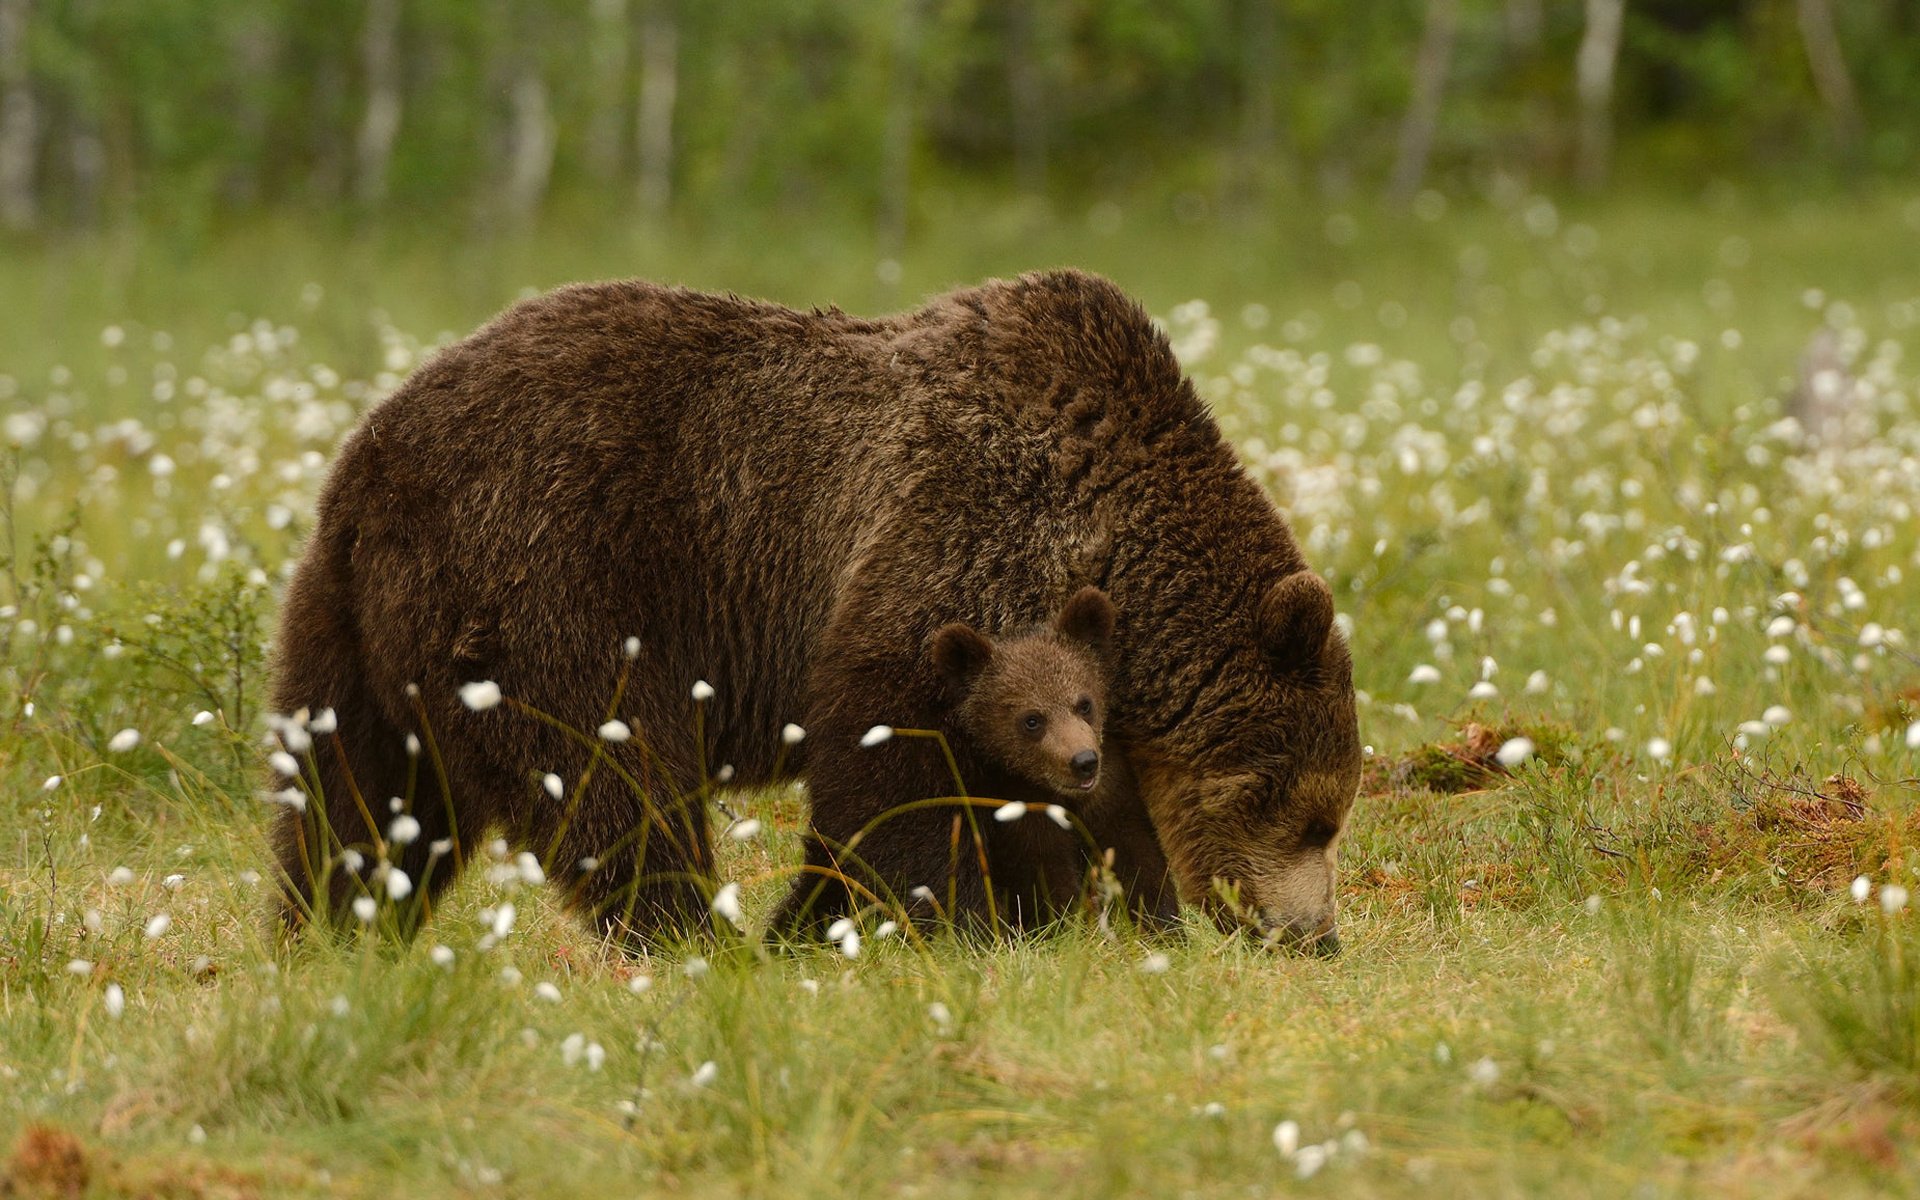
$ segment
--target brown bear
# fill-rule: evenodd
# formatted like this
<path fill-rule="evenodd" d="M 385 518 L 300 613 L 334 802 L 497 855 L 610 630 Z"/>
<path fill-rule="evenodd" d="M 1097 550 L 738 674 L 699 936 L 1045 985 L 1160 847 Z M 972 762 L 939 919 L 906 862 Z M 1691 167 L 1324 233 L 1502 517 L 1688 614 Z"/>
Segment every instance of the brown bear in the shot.
<path fill-rule="evenodd" d="M 980 829 L 1001 872 L 992 876 L 998 911 L 1016 926 L 1036 925 L 1070 910 L 1085 895 L 1091 867 L 1109 851 L 1141 919 L 1165 921 L 1176 906 L 1171 889 L 1161 886 L 1167 866 L 1148 836 L 1144 847 L 1127 836 L 1115 810 L 1138 805 L 1122 763 L 1103 770 L 1101 743 L 1107 704 L 1107 659 L 1115 612 L 1104 592 L 1087 585 L 1072 596 L 1049 624 L 991 637 L 960 621 L 941 626 L 929 642 L 929 656 L 949 688 L 950 706 L 940 730 L 963 760 L 980 762 L 984 774 L 963 782 L 972 798 L 1027 805 L 1030 817 L 1013 819 L 1005 828 Z M 1019 809 L 1002 809 L 997 815 L 1007 817 Z"/>
<path fill-rule="evenodd" d="M 330 848 L 382 844 L 382 798 L 412 795 L 419 837 L 387 849 L 431 897 L 482 828 L 517 830 L 606 925 L 647 933 L 702 920 L 711 871 L 703 795 L 721 764 L 740 785 L 803 771 L 812 803 L 806 870 L 781 913 L 788 926 L 872 895 L 906 898 L 916 886 L 946 888 L 969 920 L 992 910 L 977 855 L 951 855 L 950 813 L 927 807 L 873 824 L 906 803 L 951 792 L 943 756 L 924 738 L 860 744 L 874 724 L 927 728 L 939 720 L 945 685 L 925 642 L 948 619 L 1003 630 L 1044 619 L 1082 585 L 1099 585 L 1117 605 L 1105 739 L 1129 768 L 1133 826 L 1148 831 L 1183 895 L 1280 940 L 1325 939 L 1334 931 L 1335 845 L 1357 786 L 1360 757 L 1349 660 L 1327 585 L 1308 570 L 1280 512 L 1247 476 L 1147 314 L 1109 282 L 1071 270 L 964 288 L 899 316 L 869 320 L 631 282 L 575 286 L 520 304 L 424 364 L 347 439 L 323 491 L 311 540 L 287 593 L 277 643 L 276 707 L 338 714 L 303 762 L 315 802 L 282 815 L 277 841 L 295 912 L 307 911 Z M 495 683 L 507 702 L 469 707 L 461 687 Z M 360 883 L 340 872 L 320 894 L 341 898 Z M 790 751 L 780 731 L 797 720 L 810 735 Z M 615 718 L 631 736 L 611 741 L 592 732 Z M 547 772 L 564 780 L 564 802 L 541 790 Z M 440 840 L 453 843 L 448 861 L 425 873 Z"/>

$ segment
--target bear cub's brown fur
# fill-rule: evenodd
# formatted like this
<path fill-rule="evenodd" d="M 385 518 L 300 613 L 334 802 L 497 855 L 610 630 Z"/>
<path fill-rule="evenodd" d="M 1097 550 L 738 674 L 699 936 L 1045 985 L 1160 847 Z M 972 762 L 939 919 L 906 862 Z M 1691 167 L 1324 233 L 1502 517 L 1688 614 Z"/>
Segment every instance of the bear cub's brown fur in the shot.
<path fill-rule="evenodd" d="M 929 654 L 956 698 L 952 710 L 957 727 L 982 756 L 1023 787 L 1008 789 L 1004 799 L 1031 799 L 1034 788 L 1045 794 L 1041 799 L 1081 800 L 1089 796 L 1100 779 L 1102 726 L 1106 707 L 1107 666 L 1105 657 L 1116 613 L 1105 593 L 1089 585 L 1072 596 L 1049 626 L 992 639 L 962 621 L 943 626 L 930 638 Z"/>

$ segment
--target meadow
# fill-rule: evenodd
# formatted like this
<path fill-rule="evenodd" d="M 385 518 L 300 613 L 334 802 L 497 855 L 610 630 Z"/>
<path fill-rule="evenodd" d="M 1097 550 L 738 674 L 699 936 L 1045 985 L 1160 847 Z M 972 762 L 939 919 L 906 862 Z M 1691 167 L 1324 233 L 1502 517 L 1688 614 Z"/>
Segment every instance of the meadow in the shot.
<path fill-rule="evenodd" d="M 0 426 L 7 444 L 5 600 L 0 628 L 0 1193 L 28 1196 L 1119 1195 L 1876 1195 L 1920 1193 L 1920 939 L 1909 898 L 1920 864 L 1920 278 L 1920 196 L 1881 191 L 1804 203 L 1630 197 L 1590 211 L 1518 190 L 1464 203 L 1424 193 L 1409 211 L 1314 209 L 1269 226 L 1148 221 L 1107 205 L 1070 220 L 955 201 L 900 262 L 876 262 L 859 234 L 793 222 L 643 232 L 572 221 L 466 252 L 401 228 L 363 236 L 263 222 L 205 242 L 110 236 L 13 248 L 0 261 Z M 867 928 L 861 941 L 769 956 L 752 935 L 784 888 L 805 806 L 799 790 L 725 796 L 722 878 L 741 885 L 745 934 L 638 957 L 602 943 L 537 884 L 540 867 L 499 845 L 410 944 L 365 931 L 286 944 L 270 930 L 263 688 L 275 603 L 338 439 L 426 353 L 531 287 L 624 273 L 875 312 L 990 274 L 1067 262 L 1108 272 L 1160 313 L 1195 382 L 1334 588 L 1352 645 L 1369 769 L 1341 848 L 1343 953 L 1334 960 L 1272 953 L 1196 918 L 1158 937 L 1093 921 L 999 945 Z"/>

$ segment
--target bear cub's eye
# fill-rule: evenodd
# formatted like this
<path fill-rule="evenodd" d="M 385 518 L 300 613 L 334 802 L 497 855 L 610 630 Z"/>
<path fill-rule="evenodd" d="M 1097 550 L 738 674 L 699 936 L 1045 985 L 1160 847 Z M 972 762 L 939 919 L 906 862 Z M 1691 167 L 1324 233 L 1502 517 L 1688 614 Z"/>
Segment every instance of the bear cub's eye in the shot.
<path fill-rule="evenodd" d="M 1333 824 L 1324 820 L 1314 820 L 1304 831 L 1301 838 L 1303 847 L 1310 849 L 1322 849 L 1329 845 L 1339 831 Z"/>
<path fill-rule="evenodd" d="M 1091 719 L 1095 707 L 1090 697 L 1083 696 L 1077 702 L 1075 706 L 1076 713 L 1083 718 Z"/>
<path fill-rule="evenodd" d="M 1041 729 L 1044 723 L 1043 717 L 1038 712 L 1030 712 L 1020 719 L 1020 728 L 1030 735 L 1037 734 Z"/>

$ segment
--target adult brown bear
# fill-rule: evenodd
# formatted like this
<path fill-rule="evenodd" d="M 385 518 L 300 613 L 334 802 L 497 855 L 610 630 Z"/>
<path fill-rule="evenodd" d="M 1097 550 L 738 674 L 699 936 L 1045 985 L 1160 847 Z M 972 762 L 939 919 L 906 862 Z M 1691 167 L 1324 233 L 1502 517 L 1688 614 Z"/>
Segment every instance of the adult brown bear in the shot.
<path fill-rule="evenodd" d="M 860 745 L 871 726 L 932 727 L 944 698 L 928 635 L 950 620 L 997 632 L 1042 621 L 1084 584 L 1101 586 L 1117 607 L 1107 739 L 1137 782 L 1139 827 L 1153 830 L 1182 894 L 1279 938 L 1332 944 L 1336 844 L 1361 768 L 1349 662 L 1326 584 L 1308 571 L 1280 514 L 1244 473 L 1146 313 L 1104 279 L 1061 270 L 955 291 L 914 312 L 874 321 L 630 282 L 570 287 L 519 305 L 424 365 L 347 440 L 321 498 L 315 532 L 286 598 L 278 644 L 276 707 L 338 714 L 304 763 L 315 802 L 284 814 L 277 839 L 294 915 L 310 910 L 321 871 L 335 911 L 365 880 L 337 863 L 342 849 L 388 854 L 428 899 L 457 868 L 457 841 L 498 826 L 550 859 L 550 873 L 609 926 L 645 933 L 701 919 L 710 864 L 703 793 L 720 764 L 749 786 L 800 769 L 811 791 L 808 868 L 779 917 L 784 926 L 845 909 L 860 894 L 829 877 L 838 870 L 868 891 L 903 899 L 923 884 L 973 919 L 991 907 L 978 853 L 953 853 L 953 809 L 924 808 L 873 823 L 898 805 L 954 791 L 943 756 L 924 738 Z M 409 796 L 417 837 L 381 840 L 391 796 Z M 510 702 L 474 710 L 459 695 L 473 681 L 495 682 Z M 987 823 L 987 861 L 1023 853 Z M 624 742 L 590 736 L 612 716 L 634 731 Z M 779 731 L 797 720 L 809 734 L 788 754 Z M 964 776 L 979 765 L 966 744 L 956 746 Z M 408 757 L 409 734 L 426 745 L 426 763 Z M 558 773 L 562 800 L 540 787 Z"/>

